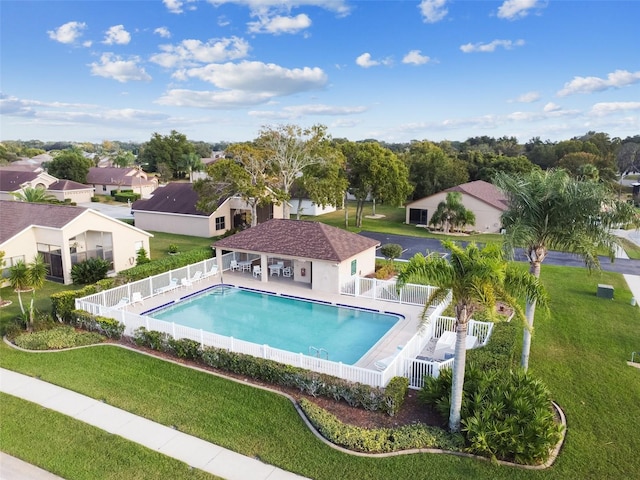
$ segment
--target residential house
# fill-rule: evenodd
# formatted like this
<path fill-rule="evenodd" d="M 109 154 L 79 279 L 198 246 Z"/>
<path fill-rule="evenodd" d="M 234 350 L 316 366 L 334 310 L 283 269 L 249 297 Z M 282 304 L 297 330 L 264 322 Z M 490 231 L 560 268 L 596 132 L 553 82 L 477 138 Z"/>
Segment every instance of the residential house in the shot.
<path fill-rule="evenodd" d="M 466 225 L 468 231 L 473 230 L 488 233 L 497 233 L 501 231 L 501 213 L 507 209 L 506 197 L 492 184 L 484 181 L 478 180 L 453 187 L 424 198 L 416 200 L 406 205 L 406 223 L 427 226 L 439 203 L 444 202 L 448 192 L 460 192 L 462 196 L 462 203 L 466 209 L 471 211 L 475 214 L 476 220 L 475 225 Z"/>
<path fill-rule="evenodd" d="M 59 201 L 67 201 L 77 203 L 83 203 L 90 202 L 94 192 L 93 187 L 68 180 L 60 180 L 38 169 L 34 171 L 32 167 L 24 166 L 17 166 L 13 165 L 4 167 L 0 167 L 0 200 L 15 200 L 14 194 L 23 192 L 25 188 L 40 188 Z"/>
<path fill-rule="evenodd" d="M 148 198 L 151 194 L 158 186 L 158 179 L 154 177 L 149 177 L 147 173 L 137 168 L 102 167 L 93 167 L 89 169 L 87 177 L 87 184 L 92 185 L 95 189 L 95 195 L 110 195 L 112 191 L 131 190 L 141 195 L 141 198 Z"/>
<path fill-rule="evenodd" d="M 234 257 L 240 262 L 251 262 L 252 267 L 260 267 L 262 282 L 268 282 L 271 277 L 270 265 L 280 265 L 284 268 L 289 268 L 291 281 L 301 284 L 308 284 L 313 290 L 331 293 L 340 293 L 340 286 L 355 275 L 364 276 L 375 273 L 375 252 L 380 243 L 375 240 L 318 222 L 284 219 L 273 219 L 220 240 L 213 244 L 219 262 L 223 262 L 221 253 L 234 252 Z M 221 272 L 224 265 L 218 264 L 218 268 Z"/>
<path fill-rule="evenodd" d="M 230 230 L 244 226 L 250 222 L 251 207 L 239 196 L 222 197 L 219 201 L 216 210 L 210 213 L 197 210 L 198 196 L 191 183 L 173 182 L 157 189 L 149 199 L 139 200 L 133 203 L 132 208 L 136 226 L 145 230 L 205 237 L 219 236 Z M 282 218 L 284 213 L 283 205 L 272 204 L 257 209 L 258 223 L 274 218 Z"/>
<path fill-rule="evenodd" d="M 8 201 L 0 201 L 0 250 L 5 252 L 5 270 L 20 260 L 29 263 L 38 253 L 42 254 L 49 269 L 48 278 L 68 284 L 72 283 L 71 270 L 72 266 L 89 258 L 101 258 L 111 263 L 110 274 L 135 266 L 137 251 L 142 248 L 149 252 L 149 239 L 152 235 L 132 226 L 91 209 L 74 206 Z"/>

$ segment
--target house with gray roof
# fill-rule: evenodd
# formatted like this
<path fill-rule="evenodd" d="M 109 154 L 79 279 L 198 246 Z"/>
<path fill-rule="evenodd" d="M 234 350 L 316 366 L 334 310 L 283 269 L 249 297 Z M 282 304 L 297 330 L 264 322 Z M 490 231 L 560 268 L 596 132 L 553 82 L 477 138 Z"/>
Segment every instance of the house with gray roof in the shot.
<path fill-rule="evenodd" d="M 46 191 L 50 195 L 62 202 L 66 201 L 77 203 L 83 203 L 90 202 L 94 192 L 93 187 L 68 180 L 60 180 L 42 171 L 35 171 L 24 168 L 20 166 L 11 165 L 4 167 L 0 167 L 0 200 L 15 200 L 14 193 L 19 193 L 23 192 L 25 188 L 40 188 Z"/>
<path fill-rule="evenodd" d="M 72 283 L 71 269 L 75 264 L 90 258 L 101 258 L 111 263 L 110 274 L 135 266 L 137 251 L 142 248 L 149 252 L 149 238 L 153 235 L 94 210 L 81 207 L 55 204 L 43 204 L 0 200 L 0 250 L 5 252 L 5 268 L 3 275 L 7 273 L 7 269 L 20 261 L 31 262 L 37 254 L 42 254 L 49 271 L 48 278 L 68 284 Z"/>
<path fill-rule="evenodd" d="M 466 225 L 467 230 L 473 230 L 486 233 L 499 233 L 501 229 L 501 213 L 507 209 L 507 199 L 495 186 L 482 180 L 478 180 L 453 187 L 424 198 L 406 204 L 406 223 L 427 226 L 439 203 L 445 201 L 448 192 L 460 192 L 462 196 L 462 203 L 466 209 L 475 213 L 476 221 L 475 225 Z"/>
<path fill-rule="evenodd" d="M 251 208 L 240 196 L 221 196 L 218 202 L 216 210 L 212 212 L 202 212 L 197 209 L 198 196 L 191 183 L 181 182 L 172 182 L 166 185 L 161 186 L 147 199 L 142 199 L 133 203 L 132 210 L 136 226 L 144 230 L 207 237 L 220 236 L 230 230 L 240 228 L 250 223 Z M 271 204 L 257 208 L 257 222 L 261 223 L 272 218 L 282 218 L 284 213 L 283 205 Z"/>
<path fill-rule="evenodd" d="M 259 266 L 260 278 L 265 283 L 274 275 L 280 276 L 287 267 L 290 280 L 299 284 L 307 284 L 314 290 L 330 293 L 340 293 L 340 286 L 354 276 L 365 276 L 375 272 L 375 252 L 379 245 L 378 241 L 318 222 L 283 219 L 273 219 L 215 242 L 212 246 L 216 251 L 216 258 L 222 263 L 223 253 L 232 252 L 235 261 L 244 265 L 250 262 L 250 271 Z M 219 271 L 227 270 L 228 266 L 220 263 L 218 267 Z"/>

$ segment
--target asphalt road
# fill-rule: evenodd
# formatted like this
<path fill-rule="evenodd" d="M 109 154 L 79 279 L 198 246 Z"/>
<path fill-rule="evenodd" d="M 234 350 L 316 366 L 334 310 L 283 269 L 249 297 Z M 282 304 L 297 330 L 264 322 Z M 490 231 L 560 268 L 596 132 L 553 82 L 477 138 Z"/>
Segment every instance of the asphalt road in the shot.
<path fill-rule="evenodd" d="M 404 250 L 401 259 L 407 260 L 419 252 L 425 254 L 426 251 L 446 252 L 438 239 L 424 238 L 396 235 L 364 231 L 359 234 L 377 240 L 382 244 L 393 243 L 401 245 Z M 621 259 L 617 259 L 612 263 L 608 257 L 599 257 L 602 270 L 633 275 L 640 275 L 640 260 Z M 544 261 L 546 265 L 554 265 L 576 267 L 586 267 L 581 258 L 575 255 L 561 252 L 550 251 Z M 528 262 L 526 255 L 520 250 L 516 250 L 515 255 L 515 260 L 518 261 Z M 463 245 L 468 242 L 460 241 Z"/>

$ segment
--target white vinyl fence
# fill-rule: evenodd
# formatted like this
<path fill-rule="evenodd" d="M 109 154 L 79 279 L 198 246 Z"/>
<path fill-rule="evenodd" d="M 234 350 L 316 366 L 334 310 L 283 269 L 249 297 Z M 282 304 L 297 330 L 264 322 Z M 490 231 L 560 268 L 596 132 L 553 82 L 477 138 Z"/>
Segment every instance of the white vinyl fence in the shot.
<path fill-rule="evenodd" d="M 379 280 L 379 279 L 354 276 L 341 285 L 340 293 L 346 295 L 367 298 L 384 301 L 413 305 L 424 306 L 426 302 L 435 289 L 435 287 L 426 285 L 410 284 L 405 284 L 402 289 L 398 292 L 395 280 Z M 436 308 L 435 303 L 429 307 Z"/>

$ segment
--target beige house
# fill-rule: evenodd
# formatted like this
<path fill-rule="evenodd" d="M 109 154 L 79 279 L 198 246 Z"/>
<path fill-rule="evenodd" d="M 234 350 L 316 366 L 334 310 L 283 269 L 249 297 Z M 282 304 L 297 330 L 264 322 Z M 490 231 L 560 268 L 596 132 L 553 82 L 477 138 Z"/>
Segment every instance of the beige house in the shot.
<path fill-rule="evenodd" d="M 103 258 L 111 263 L 111 274 L 135 266 L 136 252 L 142 247 L 149 253 L 149 239 L 152 235 L 139 229 L 90 209 L 73 206 L 7 201 L 0 201 L 0 250 L 5 252 L 5 270 L 21 260 L 27 263 L 33 260 L 36 254 L 41 253 L 49 267 L 49 279 L 69 284 L 73 282 L 70 274 L 72 266 L 88 258 Z"/>
<path fill-rule="evenodd" d="M 130 190 L 141 195 L 141 198 L 148 198 L 151 194 L 158 186 L 158 179 L 154 177 L 148 177 L 147 173 L 136 168 L 102 167 L 93 167 L 89 169 L 87 177 L 87 183 L 95 188 L 95 195 L 110 195 L 112 191 Z"/>
<path fill-rule="evenodd" d="M 375 252 L 380 243 L 375 240 L 318 222 L 297 220 L 273 219 L 213 243 L 219 263 L 218 270 L 222 271 L 226 266 L 221 264 L 223 253 L 234 252 L 234 261 L 243 267 L 248 266 L 247 270 L 252 273 L 258 268 L 260 273 L 253 275 L 266 282 L 276 274 L 278 278 L 286 278 L 299 284 L 308 284 L 312 290 L 330 293 L 339 294 L 341 285 L 354 275 L 365 276 L 375 272 Z"/>
<path fill-rule="evenodd" d="M 34 169 L 28 166 L 24 167 L 13 165 L 0 168 L 0 200 L 16 200 L 12 193 L 22 193 L 25 188 L 40 188 L 46 191 L 50 195 L 60 201 L 66 201 L 78 203 L 83 203 L 90 202 L 94 192 L 93 187 L 68 180 L 60 180 L 44 172 L 40 169 Z"/>
<path fill-rule="evenodd" d="M 476 225 L 467 225 L 466 230 L 488 233 L 499 233 L 501 229 L 501 213 L 507 209 L 506 198 L 493 184 L 480 180 L 456 186 L 430 196 L 406 204 L 406 223 L 427 226 L 439 203 L 445 201 L 448 192 L 456 191 L 462 193 L 462 202 L 465 208 L 473 212 L 476 218 Z"/>
<path fill-rule="evenodd" d="M 173 182 L 157 189 L 149 199 L 139 200 L 133 203 L 132 208 L 136 227 L 146 230 L 210 238 L 208 237 L 219 236 L 229 231 L 249 223 L 251 211 L 250 206 L 240 196 L 222 197 L 219 202 L 216 210 L 211 213 L 201 212 L 195 208 L 199 198 L 191 183 Z M 283 205 L 272 204 L 262 207 L 257 207 L 258 223 L 264 222 L 272 218 L 283 218 L 284 210 Z"/>

